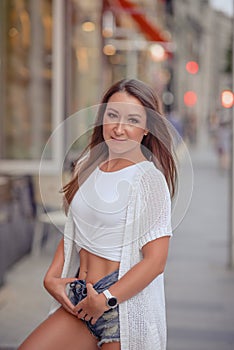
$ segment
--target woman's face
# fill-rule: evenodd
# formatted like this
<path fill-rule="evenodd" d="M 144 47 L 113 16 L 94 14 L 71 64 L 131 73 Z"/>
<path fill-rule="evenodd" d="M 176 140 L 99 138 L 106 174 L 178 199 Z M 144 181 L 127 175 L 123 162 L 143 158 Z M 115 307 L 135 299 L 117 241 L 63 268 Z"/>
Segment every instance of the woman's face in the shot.
<path fill-rule="evenodd" d="M 117 92 L 110 97 L 107 104 L 103 119 L 103 136 L 110 152 L 119 156 L 124 154 L 128 154 L 132 152 L 140 152 L 140 145 L 144 136 L 147 132 L 146 125 L 147 120 L 145 108 L 138 99 L 124 92 Z"/>

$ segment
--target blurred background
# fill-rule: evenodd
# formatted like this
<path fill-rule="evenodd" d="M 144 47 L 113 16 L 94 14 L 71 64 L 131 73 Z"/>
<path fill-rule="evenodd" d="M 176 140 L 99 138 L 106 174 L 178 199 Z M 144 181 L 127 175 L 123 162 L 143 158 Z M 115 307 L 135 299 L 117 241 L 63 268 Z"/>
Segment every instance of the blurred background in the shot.
<path fill-rule="evenodd" d="M 61 164 L 64 169 L 62 180 L 68 176 L 73 161 L 82 148 L 83 139 L 73 145 L 68 156 L 67 151 L 73 138 L 89 128 L 90 118 L 76 118 L 71 128 L 63 127 L 47 142 L 54 130 L 71 116 L 83 109 L 99 103 L 103 93 L 112 83 L 123 78 L 137 78 L 150 84 L 161 97 L 165 115 L 182 137 L 190 153 L 194 174 L 194 184 L 192 200 L 184 219 L 175 231 L 168 260 L 166 279 L 166 295 L 168 303 L 168 350 L 234 350 L 234 267 L 233 188 L 233 147 L 232 140 L 234 95 L 233 90 L 233 43 L 234 41 L 233 0 L 85 0 L 0 0 L 0 77 L 0 263 L 0 349 L 15 349 L 26 336 L 46 315 L 50 302 L 48 294 L 43 290 L 42 280 L 62 232 L 65 218 L 61 210 Z M 39 167 L 43 152 L 43 168 Z"/>

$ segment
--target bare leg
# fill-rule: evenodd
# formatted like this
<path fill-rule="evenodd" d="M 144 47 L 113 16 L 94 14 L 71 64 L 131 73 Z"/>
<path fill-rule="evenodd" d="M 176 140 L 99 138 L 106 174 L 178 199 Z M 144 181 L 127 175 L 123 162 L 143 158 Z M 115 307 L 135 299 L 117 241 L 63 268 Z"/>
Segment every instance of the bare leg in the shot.
<path fill-rule="evenodd" d="M 70 314 L 62 308 L 61 308 L 52 315 L 42 323 L 39 327 L 34 330 L 18 349 L 19 350 L 54 350 L 56 347 L 56 350 L 75 350 L 98 350 L 97 341 L 95 337 L 91 334 L 84 323 L 80 320 L 74 316 Z"/>

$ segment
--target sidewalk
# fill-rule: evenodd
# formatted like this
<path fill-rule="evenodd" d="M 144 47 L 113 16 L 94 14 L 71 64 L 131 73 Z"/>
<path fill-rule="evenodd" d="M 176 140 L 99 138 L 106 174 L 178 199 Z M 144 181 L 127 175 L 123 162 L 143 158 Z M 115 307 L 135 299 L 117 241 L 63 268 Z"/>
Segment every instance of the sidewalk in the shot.
<path fill-rule="evenodd" d="M 234 349 L 234 271 L 227 270 L 228 258 L 228 199 L 229 191 L 227 174 L 221 175 L 217 168 L 217 163 L 213 154 L 208 152 L 201 154 L 191 152 L 194 170 L 194 189 L 191 203 L 188 212 L 181 224 L 175 232 L 172 240 L 166 272 L 166 287 L 168 322 L 168 350 L 229 350 Z"/>
<path fill-rule="evenodd" d="M 193 198 L 186 216 L 174 233 L 171 243 L 165 281 L 166 289 L 168 330 L 168 350 L 234 350 L 234 271 L 227 270 L 228 250 L 228 176 L 219 174 L 214 157 L 207 150 L 207 153 L 192 152 L 192 156 L 195 178 Z M 25 338 L 30 331 L 46 317 L 50 303 L 50 298 L 42 286 L 43 277 L 51 260 L 55 245 L 53 239 L 39 258 L 25 257 L 9 271 L 7 278 L 6 285 L 0 289 L 0 349 L 17 349 L 17 345 Z"/>

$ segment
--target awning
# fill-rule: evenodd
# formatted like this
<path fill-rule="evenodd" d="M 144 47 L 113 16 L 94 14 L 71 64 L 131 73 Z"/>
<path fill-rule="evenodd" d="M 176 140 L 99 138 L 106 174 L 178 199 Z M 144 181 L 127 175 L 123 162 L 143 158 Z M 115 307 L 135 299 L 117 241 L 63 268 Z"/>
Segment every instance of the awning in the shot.
<path fill-rule="evenodd" d="M 148 40 L 164 43 L 169 43 L 169 40 L 168 40 L 160 29 L 149 21 L 140 6 L 128 0 L 110 0 L 112 1 L 108 1 L 112 8 L 117 8 L 123 10 L 128 13 L 132 17 Z"/>

